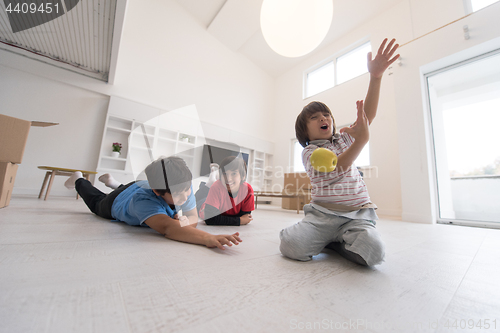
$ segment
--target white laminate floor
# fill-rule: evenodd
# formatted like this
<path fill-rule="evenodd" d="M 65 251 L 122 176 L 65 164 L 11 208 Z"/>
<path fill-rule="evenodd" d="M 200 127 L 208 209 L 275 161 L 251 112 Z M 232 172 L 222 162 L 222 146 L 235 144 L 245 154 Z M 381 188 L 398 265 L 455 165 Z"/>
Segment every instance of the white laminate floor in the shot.
<path fill-rule="evenodd" d="M 279 230 L 302 219 L 303 214 L 260 205 L 250 225 L 238 227 L 219 227 L 200 225 L 200 229 L 215 233 L 240 232 L 243 242 L 224 251 L 168 240 L 148 228 L 131 226 L 102 219 L 90 213 L 81 199 L 52 197 L 45 201 L 26 196 L 12 197 L 10 206 L 0 210 L 0 332 L 107 332 L 382 332 L 500 332 L 500 230 L 441 225 L 426 225 L 383 219 L 376 224 L 386 243 L 386 262 L 373 268 L 361 267 L 344 259 L 332 251 L 326 250 L 309 262 L 297 262 L 282 257 L 279 251 Z"/>

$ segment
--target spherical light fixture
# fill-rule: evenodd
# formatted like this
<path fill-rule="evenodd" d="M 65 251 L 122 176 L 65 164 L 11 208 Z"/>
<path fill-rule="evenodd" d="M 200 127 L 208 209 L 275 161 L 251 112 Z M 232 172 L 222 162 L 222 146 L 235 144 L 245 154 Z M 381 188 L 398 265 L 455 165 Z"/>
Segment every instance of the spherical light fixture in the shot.
<path fill-rule="evenodd" d="M 329 30 L 331 24 L 333 13 L 333 0 L 264 0 L 262 5 L 260 18 L 262 31 L 267 44 L 277 53 L 286 57 L 300 57 L 312 51 L 322 42 Z"/>

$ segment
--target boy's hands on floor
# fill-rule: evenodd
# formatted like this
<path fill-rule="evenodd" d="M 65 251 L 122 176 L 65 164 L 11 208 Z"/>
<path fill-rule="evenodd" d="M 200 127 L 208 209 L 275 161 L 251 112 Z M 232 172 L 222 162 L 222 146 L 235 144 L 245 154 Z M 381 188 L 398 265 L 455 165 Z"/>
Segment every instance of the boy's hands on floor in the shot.
<path fill-rule="evenodd" d="M 244 214 L 244 215 L 240 217 L 240 225 L 245 225 L 249 223 L 249 222 L 253 220 L 253 218 L 251 214 Z"/>
<path fill-rule="evenodd" d="M 238 232 L 235 233 L 231 235 L 210 235 L 208 236 L 205 244 L 208 248 L 212 248 L 217 247 L 222 250 L 226 250 L 225 249 L 224 245 L 231 246 L 234 244 L 237 245 L 242 241 L 240 237 Z"/>

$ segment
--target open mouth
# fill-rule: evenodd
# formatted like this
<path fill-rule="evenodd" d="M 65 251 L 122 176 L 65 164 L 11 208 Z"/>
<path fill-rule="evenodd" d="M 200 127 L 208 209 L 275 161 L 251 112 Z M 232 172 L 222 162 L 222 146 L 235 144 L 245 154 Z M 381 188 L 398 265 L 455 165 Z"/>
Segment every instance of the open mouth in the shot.
<path fill-rule="evenodd" d="M 323 130 L 327 130 L 328 129 L 328 125 L 326 124 L 325 124 L 321 126 L 322 131 Z"/>

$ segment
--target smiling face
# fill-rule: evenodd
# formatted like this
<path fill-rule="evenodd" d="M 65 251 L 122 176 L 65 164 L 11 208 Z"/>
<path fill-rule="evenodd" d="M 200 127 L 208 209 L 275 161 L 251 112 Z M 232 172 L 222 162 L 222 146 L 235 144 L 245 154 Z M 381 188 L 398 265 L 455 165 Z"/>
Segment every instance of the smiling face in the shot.
<path fill-rule="evenodd" d="M 234 194 L 236 194 L 238 191 L 241 184 L 241 176 L 238 170 L 229 170 L 224 173 L 223 181 L 225 182 L 225 183 L 227 190 Z"/>
<path fill-rule="evenodd" d="M 318 140 L 330 140 L 333 134 L 333 120 L 330 113 L 326 112 L 316 112 L 311 114 L 307 120 L 307 134 L 309 141 Z"/>

